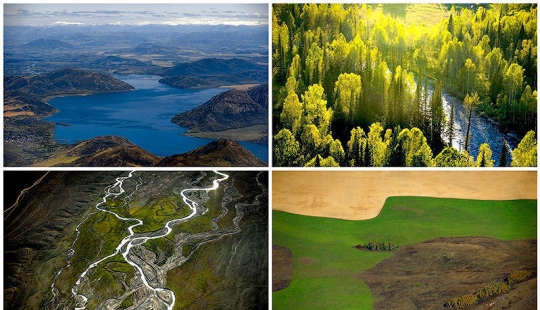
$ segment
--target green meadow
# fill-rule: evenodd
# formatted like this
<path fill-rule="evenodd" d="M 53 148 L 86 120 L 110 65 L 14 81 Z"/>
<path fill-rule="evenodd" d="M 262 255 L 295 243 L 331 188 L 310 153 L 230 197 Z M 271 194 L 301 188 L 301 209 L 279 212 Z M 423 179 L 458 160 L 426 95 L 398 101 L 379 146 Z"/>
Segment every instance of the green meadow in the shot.
<path fill-rule="evenodd" d="M 372 242 L 394 242 L 399 246 L 416 243 L 439 237 L 484 236 L 507 240 L 537 238 L 537 200 L 488 201 L 418 197 L 390 197 L 386 201 L 381 213 L 374 219 L 357 221 L 304 216 L 273 210 L 273 244 L 289 247 L 293 253 L 294 269 L 291 285 L 287 288 L 273 293 L 273 309 L 372 309 L 373 300 L 369 288 L 360 278 L 361 274 L 392 254 L 388 252 L 366 252 L 355 249 L 354 245 Z"/>

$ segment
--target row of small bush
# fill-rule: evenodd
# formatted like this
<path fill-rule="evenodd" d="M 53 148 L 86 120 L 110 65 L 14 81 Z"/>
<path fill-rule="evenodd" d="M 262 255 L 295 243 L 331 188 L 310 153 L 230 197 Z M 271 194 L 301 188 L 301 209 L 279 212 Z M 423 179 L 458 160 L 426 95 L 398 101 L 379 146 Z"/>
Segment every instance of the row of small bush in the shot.
<path fill-rule="evenodd" d="M 494 295 L 505 293 L 509 291 L 510 287 L 507 283 L 503 282 L 498 282 L 492 285 L 489 285 L 479 290 L 475 293 L 479 300 L 484 299 L 485 299 Z"/>
<path fill-rule="evenodd" d="M 363 245 L 359 244 L 356 246 L 357 249 L 373 251 L 394 251 L 399 247 L 393 242 L 386 243 L 384 242 L 380 242 L 376 243 L 374 242 L 370 242 L 368 243 Z"/>
<path fill-rule="evenodd" d="M 509 276 L 508 277 L 506 281 L 511 285 L 512 284 L 521 282 L 526 280 L 532 277 L 532 275 L 533 275 L 531 271 L 520 270 L 513 273 Z"/>
<path fill-rule="evenodd" d="M 533 273 L 529 271 L 519 270 L 509 275 L 505 282 L 498 282 L 494 284 L 490 285 L 478 290 L 473 294 L 467 294 L 460 297 L 453 298 L 444 304 L 444 308 L 452 308 L 457 309 L 465 307 L 472 305 L 477 302 L 488 298 L 495 295 L 502 294 L 507 292 L 511 289 L 511 285 L 517 283 L 524 281 L 532 277 Z"/>

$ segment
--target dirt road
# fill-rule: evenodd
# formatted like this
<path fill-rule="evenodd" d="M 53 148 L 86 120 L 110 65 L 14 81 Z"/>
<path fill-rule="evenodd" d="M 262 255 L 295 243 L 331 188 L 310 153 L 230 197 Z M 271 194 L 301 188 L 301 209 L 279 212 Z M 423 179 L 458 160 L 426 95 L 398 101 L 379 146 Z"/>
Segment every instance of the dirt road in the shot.
<path fill-rule="evenodd" d="M 305 215 L 356 220 L 369 219 L 377 216 L 381 210 L 387 197 L 394 196 L 417 196 L 490 200 L 537 199 L 537 171 L 423 171 L 273 171 L 273 182 L 272 209 Z"/>

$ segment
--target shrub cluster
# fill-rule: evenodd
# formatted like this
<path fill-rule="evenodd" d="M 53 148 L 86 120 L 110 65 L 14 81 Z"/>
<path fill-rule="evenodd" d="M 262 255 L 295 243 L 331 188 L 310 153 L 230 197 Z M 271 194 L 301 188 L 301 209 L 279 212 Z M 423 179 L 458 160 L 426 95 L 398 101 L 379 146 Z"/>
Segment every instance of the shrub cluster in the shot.
<path fill-rule="evenodd" d="M 510 288 L 508 284 L 504 282 L 497 282 L 496 284 L 490 285 L 476 291 L 475 295 L 477 296 L 479 300 L 487 298 L 491 296 L 508 292 Z"/>
<path fill-rule="evenodd" d="M 521 282 L 530 278 L 531 276 L 532 278 L 532 272 L 530 271 L 521 270 L 517 271 L 508 276 L 507 281 L 509 285 Z"/>
<path fill-rule="evenodd" d="M 377 242 L 379 243 L 373 242 L 369 242 L 369 243 L 362 245 L 358 244 L 355 248 L 362 249 L 372 251 L 394 251 L 399 247 L 393 242 L 388 242 L 390 243 L 382 242 Z"/>
<path fill-rule="evenodd" d="M 532 277 L 533 273 L 529 271 L 519 270 L 509 275 L 505 282 L 498 282 L 494 284 L 485 286 L 484 288 L 478 290 L 473 294 L 467 294 L 463 296 L 450 299 L 449 301 L 444 304 L 444 308 L 450 308 L 457 309 L 469 306 L 481 300 L 486 299 L 492 296 L 500 294 L 506 293 L 511 290 L 511 285 L 517 283 L 524 281 Z"/>
<path fill-rule="evenodd" d="M 444 307 L 457 309 L 469 306 L 479 301 L 490 297 L 499 294 L 505 293 L 509 291 L 510 287 L 507 283 L 503 282 L 497 282 L 497 283 L 490 285 L 478 290 L 473 294 L 467 294 L 463 296 L 451 299 L 443 305 Z"/>
<path fill-rule="evenodd" d="M 460 308 L 469 306 L 477 302 L 478 298 L 475 294 L 468 294 L 460 297 L 454 298 L 453 298 L 443 306 L 458 309 Z"/>

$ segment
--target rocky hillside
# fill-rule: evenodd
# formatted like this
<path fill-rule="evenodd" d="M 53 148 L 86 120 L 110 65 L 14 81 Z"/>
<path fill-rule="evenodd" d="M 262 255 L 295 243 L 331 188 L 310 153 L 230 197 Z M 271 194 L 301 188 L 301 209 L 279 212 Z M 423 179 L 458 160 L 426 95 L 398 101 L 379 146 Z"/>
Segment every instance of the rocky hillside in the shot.
<path fill-rule="evenodd" d="M 248 95 L 256 102 L 265 108 L 268 108 L 268 94 L 269 90 L 268 88 L 268 84 L 262 84 L 251 88 L 247 90 Z"/>
<path fill-rule="evenodd" d="M 259 159 L 246 149 L 236 142 L 224 139 L 225 140 L 216 141 L 184 154 L 175 155 L 166 157 L 156 164 L 156 166 L 195 166 L 206 167 L 210 166 L 219 167 L 263 167 L 268 165 L 265 162 Z"/>
<path fill-rule="evenodd" d="M 70 166 L 83 167 L 131 167 L 152 166 L 158 162 L 160 158 L 143 149 L 126 139 L 115 136 L 105 136 L 82 141 L 78 143 L 75 147 L 66 152 L 67 156 L 80 158 L 70 163 Z"/>
<path fill-rule="evenodd" d="M 160 158 L 137 146 L 131 146 L 122 146 L 116 147 L 99 152 L 95 154 L 89 155 L 76 160 L 71 163 L 70 166 L 81 167 L 145 167 L 152 166 L 158 162 Z"/>
<path fill-rule="evenodd" d="M 127 139 L 117 136 L 110 135 L 108 136 L 98 136 L 94 138 L 78 142 L 76 145 L 66 152 L 66 155 L 72 157 L 79 157 L 88 155 L 92 155 L 103 151 L 122 146 L 137 146 Z"/>
<path fill-rule="evenodd" d="M 236 128 L 240 128 L 257 125 L 264 125 L 268 124 L 268 111 L 267 107 L 268 97 L 268 87 L 266 84 L 266 97 L 264 93 L 265 86 L 258 86 L 247 91 L 237 90 L 231 90 L 218 94 L 202 105 L 196 108 L 177 115 L 172 118 L 172 122 L 181 126 L 189 128 L 191 132 L 221 131 Z"/>
<path fill-rule="evenodd" d="M 163 158 L 152 154 L 126 139 L 118 136 L 99 136 L 94 138 L 81 141 L 71 148 L 48 160 L 38 166 L 61 166 L 84 167 L 137 167 L 166 166 L 213 167 L 227 167 L 232 166 L 245 167 L 268 166 L 265 162 L 261 160 L 239 144 L 231 140 L 222 140 L 213 142 L 187 153 L 174 155 Z"/>
<path fill-rule="evenodd" d="M 133 167 L 152 166 L 158 162 L 161 158 L 143 149 L 130 141 L 124 138 L 116 136 L 99 136 L 94 138 L 78 142 L 76 145 L 41 164 L 44 165 L 83 167 Z"/>
<path fill-rule="evenodd" d="M 39 97 L 43 97 L 72 94 L 83 94 L 122 91 L 126 91 L 134 89 L 132 86 L 111 76 L 78 69 L 63 69 L 48 73 L 32 76 L 19 77 L 17 76 L 8 76 L 4 78 L 4 87 L 5 91 L 19 91 Z"/>

